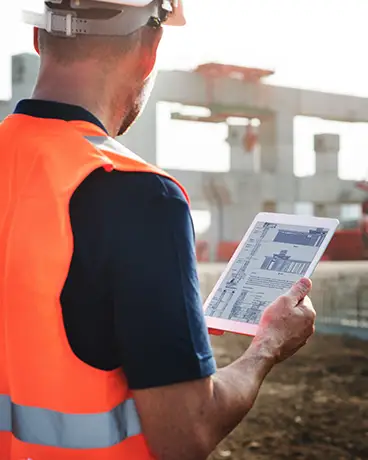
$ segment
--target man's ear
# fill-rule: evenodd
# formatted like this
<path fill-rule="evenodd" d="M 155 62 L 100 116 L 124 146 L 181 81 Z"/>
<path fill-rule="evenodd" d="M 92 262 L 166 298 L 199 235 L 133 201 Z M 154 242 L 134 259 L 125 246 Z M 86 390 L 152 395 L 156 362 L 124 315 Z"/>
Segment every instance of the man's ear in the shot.
<path fill-rule="evenodd" d="M 38 55 L 39 53 L 40 55 L 39 48 L 39 29 L 35 27 L 34 30 L 34 48 Z"/>
<path fill-rule="evenodd" d="M 158 48 L 162 38 L 163 32 L 163 28 L 161 27 L 158 29 L 154 29 L 147 27 L 145 27 L 142 32 L 142 39 L 141 43 L 142 49 L 142 58 L 139 66 L 142 73 L 142 79 L 144 80 L 149 77 L 153 70 L 156 64 Z"/>

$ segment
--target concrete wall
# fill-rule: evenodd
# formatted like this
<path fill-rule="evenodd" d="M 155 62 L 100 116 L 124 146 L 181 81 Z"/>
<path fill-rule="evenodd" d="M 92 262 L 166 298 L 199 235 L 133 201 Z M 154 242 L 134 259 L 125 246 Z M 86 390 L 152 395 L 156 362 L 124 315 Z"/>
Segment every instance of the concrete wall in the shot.
<path fill-rule="evenodd" d="M 368 262 L 321 262 L 318 267 L 313 277 L 313 286 L 312 299 L 318 315 L 318 330 L 325 333 L 348 334 L 368 340 Z M 221 264 L 199 264 L 199 275 L 203 300 L 208 296 L 222 272 L 226 266 Z"/>

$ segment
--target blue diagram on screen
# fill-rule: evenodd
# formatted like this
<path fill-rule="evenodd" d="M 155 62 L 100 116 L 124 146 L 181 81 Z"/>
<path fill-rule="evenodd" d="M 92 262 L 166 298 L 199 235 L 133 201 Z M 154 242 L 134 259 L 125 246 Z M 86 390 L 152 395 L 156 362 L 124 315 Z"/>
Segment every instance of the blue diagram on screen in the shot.
<path fill-rule="evenodd" d="M 329 231 L 325 228 L 319 228 L 303 225 L 294 225 L 266 222 L 258 222 L 240 248 L 236 258 L 227 269 L 225 275 L 217 288 L 208 301 L 206 308 L 206 316 L 239 321 L 251 324 L 258 324 L 265 308 L 280 295 L 288 290 L 298 278 L 309 276 L 313 273 L 315 256 L 326 243 Z"/>
<path fill-rule="evenodd" d="M 274 242 L 306 246 L 319 247 L 321 246 L 328 233 L 328 230 L 322 228 L 318 228 L 315 230 L 304 231 L 286 230 L 280 229 L 275 237 Z"/>
<path fill-rule="evenodd" d="M 271 256 L 266 256 L 264 261 L 260 269 L 287 273 L 291 273 L 301 275 L 305 275 L 310 265 L 310 262 L 301 260 L 292 259 L 288 254 L 288 250 L 283 250 L 278 253 Z"/>

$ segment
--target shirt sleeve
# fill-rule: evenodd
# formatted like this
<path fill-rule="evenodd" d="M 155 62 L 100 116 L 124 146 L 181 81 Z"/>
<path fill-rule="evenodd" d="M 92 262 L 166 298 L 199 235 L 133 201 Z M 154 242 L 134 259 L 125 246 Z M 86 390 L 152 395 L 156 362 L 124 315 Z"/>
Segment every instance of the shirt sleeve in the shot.
<path fill-rule="evenodd" d="M 121 363 L 131 388 L 136 390 L 169 385 L 204 378 L 214 373 L 216 367 L 204 318 L 196 265 L 194 230 L 189 207 L 179 187 L 170 180 L 154 176 L 160 187 L 160 193 L 154 194 L 152 199 L 139 201 L 129 213 L 116 219 L 116 223 L 112 247 L 112 294 L 114 310 L 116 342 Z"/>

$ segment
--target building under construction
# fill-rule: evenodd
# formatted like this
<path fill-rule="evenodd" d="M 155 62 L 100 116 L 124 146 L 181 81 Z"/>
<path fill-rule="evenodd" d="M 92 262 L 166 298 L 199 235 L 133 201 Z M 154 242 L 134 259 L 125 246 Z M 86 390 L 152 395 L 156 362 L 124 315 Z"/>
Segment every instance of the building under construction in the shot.
<path fill-rule="evenodd" d="M 157 103 L 162 102 L 180 104 L 181 110 L 172 111 L 171 118 L 177 120 L 228 124 L 228 142 L 230 149 L 230 172 L 208 172 L 173 170 L 168 171 L 180 180 L 189 192 L 193 209 L 211 211 L 211 224 L 207 232 L 201 236 L 198 245 L 198 255 L 201 260 L 228 260 L 234 249 L 256 214 L 261 211 L 295 213 L 297 203 L 310 202 L 313 206 L 313 213 L 318 216 L 331 217 L 340 217 L 342 204 L 363 204 L 368 193 L 365 183 L 343 180 L 338 177 L 339 135 L 322 133 L 315 136 L 316 172 L 313 176 L 299 178 L 294 175 L 294 117 L 301 116 L 356 123 L 368 121 L 368 99 L 274 86 L 264 83 L 272 71 L 214 64 L 205 64 L 192 71 L 170 71 L 160 72 L 151 98 L 141 118 L 121 140 L 129 148 L 151 163 L 157 163 Z M 27 54 L 13 57 L 12 100 L 0 102 L 0 119 L 12 112 L 17 101 L 31 94 L 38 68 L 38 57 Z M 331 244 L 326 257 L 345 260 L 363 258 L 362 226 L 357 223 L 349 229 L 341 229 Z M 189 115 L 187 108 L 195 106 L 208 109 L 205 116 Z M 232 125 L 230 120 L 234 118 L 245 120 L 243 124 Z"/>

